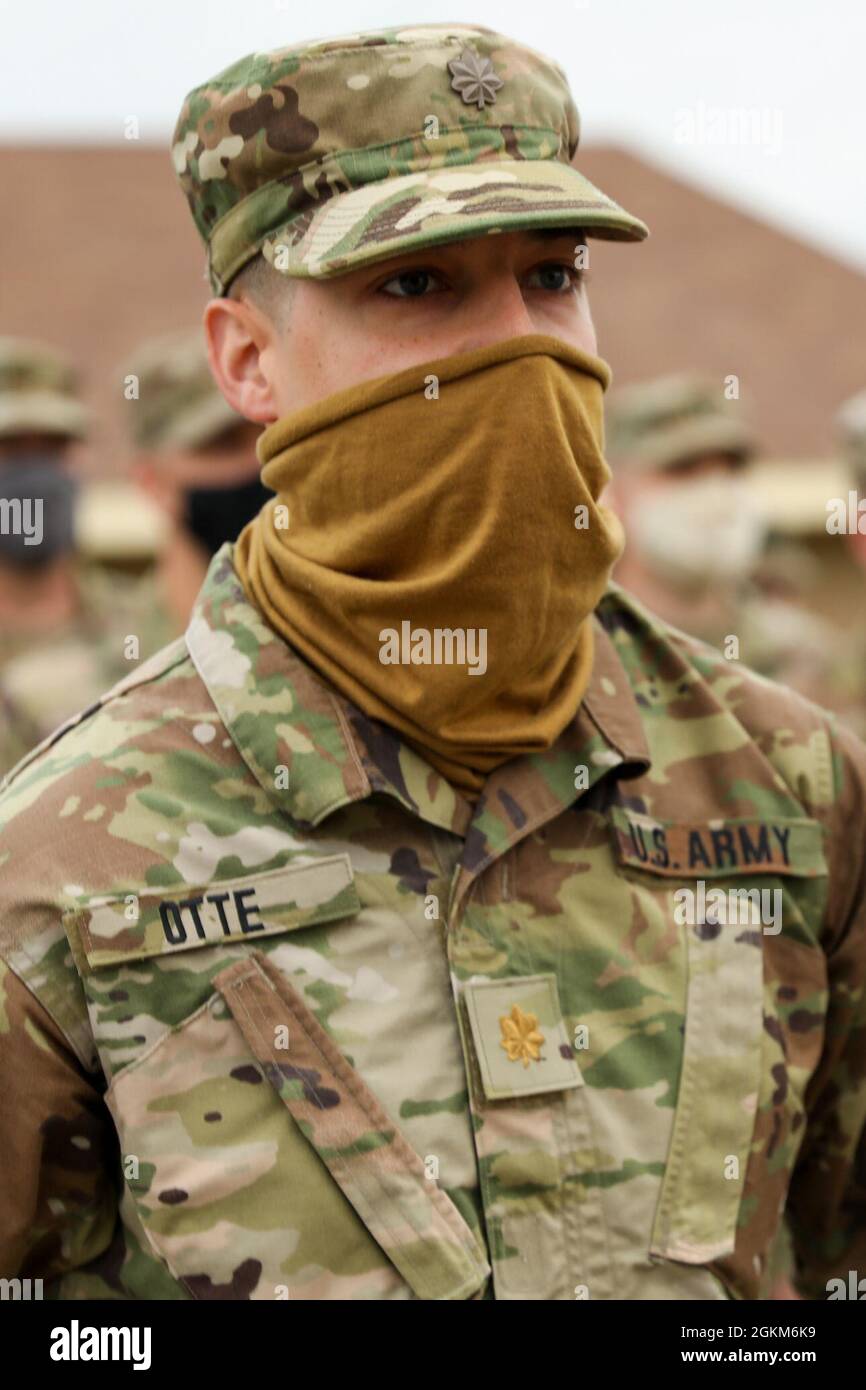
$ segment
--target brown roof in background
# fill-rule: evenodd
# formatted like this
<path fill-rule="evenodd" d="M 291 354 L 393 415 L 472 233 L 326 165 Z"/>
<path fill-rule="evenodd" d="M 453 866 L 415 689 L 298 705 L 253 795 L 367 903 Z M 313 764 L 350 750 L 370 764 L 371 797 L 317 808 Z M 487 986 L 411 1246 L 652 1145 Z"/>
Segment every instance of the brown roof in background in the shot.
<path fill-rule="evenodd" d="M 617 384 L 688 366 L 738 377 L 768 451 L 806 457 L 828 452 L 834 445 L 833 417 L 842 399 L 866 385 L 866 276 L 619 149 L 591 147 L 581 151 L 580 167 L 594 182 L 649 224 L 652 237 L 640 246 L 591 242 L 590 295 L 602 355 L 612 364 Z M 132 144 L 117 147 L 0 147 L 4 215 L 0 222 L 0 332 L 41 338 L 66 350 L 78 364 L 99 417 L 98 458 L 109 471 L 124 447 L 121 364 L 140 339 L 198 322 L 209 292 L 203 273 L 204 255 L 165 151 Z"/>

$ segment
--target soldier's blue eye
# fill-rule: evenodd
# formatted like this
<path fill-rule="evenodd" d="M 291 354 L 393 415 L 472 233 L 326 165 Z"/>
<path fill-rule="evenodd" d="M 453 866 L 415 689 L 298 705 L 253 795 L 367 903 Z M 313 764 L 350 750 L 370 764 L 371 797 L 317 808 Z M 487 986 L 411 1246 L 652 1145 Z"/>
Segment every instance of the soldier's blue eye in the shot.
<path fill-rule="evenodd" d="M 537 268 L 533 273 L 533 277 L 537 277 L 537 282 L 541 289 L 556 292 L 561 292 L 575 284 L 578 278 L 569 265 L 549 265 Z"/>
<path fill-rule="evenodd" d="M 434 284 L 434 279 L 430 271 L 422 269 L 405 271 L 389 280 L 380 288 L 386 292 L 401 297 L 422 297 Z"/>

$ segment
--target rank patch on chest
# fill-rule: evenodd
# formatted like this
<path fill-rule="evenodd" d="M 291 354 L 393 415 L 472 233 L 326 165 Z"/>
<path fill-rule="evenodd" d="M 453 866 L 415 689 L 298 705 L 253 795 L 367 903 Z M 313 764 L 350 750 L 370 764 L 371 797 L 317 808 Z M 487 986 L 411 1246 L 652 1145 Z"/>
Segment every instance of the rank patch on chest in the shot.
<path fill-rule="evenodd" d="M 672 877 L 706 877 L 727 875 L 764 874 L 815 877 L 826 873 L 822 829 L 817 822 L 804 818 L 769 818 L 765 821 L 742 819 L 677 822 L 659 819 L 621 807 L 613 807 L 611 817 L 616 854 L 620 862 L 655 874 Z"/>
<path fill-rule="evenodd" d="M 489 1101 L 563 1090 L 582 1085 L 583 1080 L 571 1046 L 559 999 L 556 978 L 553 973 L 500 980 L 475 980 L 462 985 L 462 993 L 485 1095 Z"/>

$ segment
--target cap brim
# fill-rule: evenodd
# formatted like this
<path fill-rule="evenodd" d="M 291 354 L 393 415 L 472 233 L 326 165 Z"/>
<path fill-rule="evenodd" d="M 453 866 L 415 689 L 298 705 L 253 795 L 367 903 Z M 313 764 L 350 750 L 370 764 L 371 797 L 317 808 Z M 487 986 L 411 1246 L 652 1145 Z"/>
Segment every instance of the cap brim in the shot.
<path fill-rule="evenodd" d="M 846 498 L 853 479 L 843 460 L 829 458 L 803 460 L 779 459 L 763 460 L 753 466 L 749 482 L 771 520 L 771 531 L 788 534 L 820 534 L 827 537 L 828 499 Z"/>
<path fill-rule="evenodd" d="M 109 481 L 93 481 L 82 487 L 76 500 L 75 513 L 76 546 L 80 554 L 89 559 L 106 560 L 116 558 L 135 560 L 151 558 L 160 552 L 169 539 L 169 524 L 162 512 L 134 485 Z"/>
<path fill-rule="evenodd" d="M 745 462 L 750 461 L 757 452 L 756 438 L 735 419 L 716 415 L 706 415 L 690 420 L 684 420 L 661 431 L 650 441 L 643 442 L 639 448 L 611 451 L 615 459 L 617 451 L 627 458 L 634 469 L 671 467 L 702 455 L 721 454 L 734 456 Z"/>
<path fill-rule="evenodd" d="M 51 391 L 31 391 L 16 395 L 11 393 L 4 399 L 0 399 L 0 437 L 32 432 L 50 434 L 71 438 L 82 438 L 87 432 L 89 417 L 86 408 L 78 401 Z"/>
<path fill-rule="evenodd" d="M 573 167 L 555 160 L 496 160 L 474 165 L 443 167 L 381 180 L 333 197 L 318 209 L 301 234 L 291 223 L 266 238 L 261 249 L 266 259 L 290 277 L 326 278 L 409 251 L 476 236 L 524 229 L 562 226 L 581 228 L 594 237 L 637 242 L 649 235 L 646 225 L 607 197 Z"/>

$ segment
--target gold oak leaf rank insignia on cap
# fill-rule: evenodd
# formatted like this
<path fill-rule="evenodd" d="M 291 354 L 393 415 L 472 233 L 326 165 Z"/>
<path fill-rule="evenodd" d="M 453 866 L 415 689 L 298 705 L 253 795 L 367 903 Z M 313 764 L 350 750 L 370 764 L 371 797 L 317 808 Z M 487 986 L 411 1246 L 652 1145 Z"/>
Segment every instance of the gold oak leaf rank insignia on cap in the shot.
<path fill-rule="evenodd" d="M 486 102 L 496 102 L 496 93 L 503 85 L 503 81 L 496 75 L 489 59 L 480 57 L 473 49 L 466 48 L 459 59 L 451 60 L 447 65 L 452 75 L 451 86 L 460 93 L 463 100 L 467 105 L 476 104 L 481 111 Z"/>

